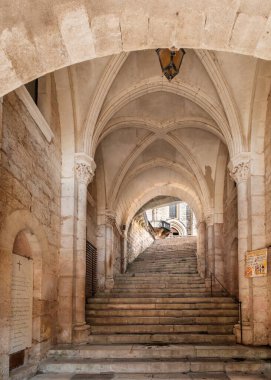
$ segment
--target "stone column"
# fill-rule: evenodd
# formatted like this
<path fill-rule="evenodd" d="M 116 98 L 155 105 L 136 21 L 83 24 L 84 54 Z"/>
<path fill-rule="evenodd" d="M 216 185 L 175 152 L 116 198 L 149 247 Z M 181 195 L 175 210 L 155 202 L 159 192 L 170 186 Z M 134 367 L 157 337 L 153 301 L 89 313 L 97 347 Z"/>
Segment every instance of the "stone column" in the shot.
<path fill-rule="evenodd" d="M 3 97 L 0 97 L 0 149 L 1 151 L 2 143 L 2 123 L 3 107 Z M 1 157 L 1 152 L 0 154 L 0 159 Z"/>
<path fill-rule="evenodd" d="M 96 166 L 92 158 L 84 154 L 80 153 L 75 155 L 75 173 L 77 181 L 77 212 L 76 235 L 75 267 L 75 284 L 74 311 L 75 315 L 73 341 L 76 343 L 85 343 L 89 334 L 89 327 L 85 321 L 85 287 L 86 265 L 86 224 L 87 202 L 87 189 L 88 185 L 92 180 Z"/>
<path fill-rule="evenodd" d="M 127 243 L 128 245 L 127 237 L 127 233 L 126 228 L 123 232 L 121 239 L 121 272 L 123 275 L 126 271 L 127 267 Z"/>
<path fill-rule="evenodd" d="M 213 218 L 212 216 L 208 216 L 206 221 L 207 225 L 207 267 L 207 275 L 210 275 L 210 273 L 214 273 L 214 231 Z"/>
<path fill-rule="evenodd" d="M 217 279 L 223 284 L 224 284 L 224 260 L 223 253 L 224 255 L 223 244 L 223 223 L 214 223 L 214 273 Z"/>
<path fill-rule="evenodd" d="M 191 235 L 192 233 L 192 222 L 193 224 L 192 217 L 192 212 L 189 206 L 190 205 L 186 205 L 186 211 L 187 227 L 186 225 L 187 231 L 187 235 Z"/>
<path fill-rule="evenodd" d="M 245 277 L 245 257 L 246 253 L 250 248 L 249 217 L 249 203 L 248 184 L 248 180 L 250 173 L 250 160 L 248 157 L 245 159 L 236 159 L 231 161 L 229 165 L 229 170 L 231 176 L 237 184 L 238 208 L 238 262 L 239 284 L 239 299 L 242 303 L 243 340 L 243 344 L 252 344 L 253 339 L 250 310 L 250 280 Z M 240 343 L 240 322 L 235 328 L 238 342 Z"/>
<path fill-rule="evenodd" d="M 198 271 L 202 278 L 205 278 L 207 273 L 206 268 L 206 225 L 205 221 L 199 221 L 197 225 L 198 238 L 197 239 L 197 245 L 198 265 Z"/>
<path fill-rule="evenodd" d="M 113 274 L 114 260 L 114 254 L 113 250 L 114 244 L 114 233 L 113 229 L 115 225 L 116 220 L 116 216 L 114 211 L 110 210 L 106 209 L 108 210 L 105 210 L 105 221 L 106 231 L 105 229 L 106 234 L 105 236 L 106 242 L 106 246 L 105 253 L 106 251 L 105 270 L 105 288 L 108 292 L 109 291 L 113 288 L 114 282 Z"/>

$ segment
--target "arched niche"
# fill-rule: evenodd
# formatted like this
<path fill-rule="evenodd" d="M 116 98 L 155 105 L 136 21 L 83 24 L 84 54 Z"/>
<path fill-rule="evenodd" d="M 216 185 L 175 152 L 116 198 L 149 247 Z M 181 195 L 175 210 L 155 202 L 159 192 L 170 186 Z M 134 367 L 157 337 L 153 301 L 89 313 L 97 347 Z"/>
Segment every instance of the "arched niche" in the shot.
<path fill-rule="evenodd" d="M 0 351 L 1 355 L 0 368 L 0 378 L 6 379 L 9 378 L 9 364 L 11 349 L 11 326 L 12 298 L 12 286 L 13 266 L 14 256 L 17 255 L 23 260 L 31 260 L 33 264 L 33 281 L 32 304 L 33 308 L 32 317 L 31 340 L 31 346 L 26 348 L 24 364 L 30 363 L 36 369 L 38 362 L 49 346 L 52 338 L 51 330 L 47 322 L 43 312 L 43 303 L 50 299 L 51 292 L 48 288 L 49 275 L 48 271 L 49 255 L 49 250 L 45 233 L 37 220 L 29 211 L 23 210 L 18 210 L 7 216 L 2 225 L 0 236 L 0 294 L 5 296 L 0 298 Z"/>
<path fill-rule="evenodd" d="M 12 252 L 11 289 L 11 313 L 10 346 L 9 369 L 12 370 L 23 365 L 28 363 L 34 355 L 34 350 L 35 342 L 39 342 L 41 338 L 40 325 L 40 317 L 37 313 L 37 306 L 41 297 L 41 286 L 42 270 L 41 249 L 37 238 L 34 233 L 28 229 L 24 229 L 17 233 L 14 242 Z"/>

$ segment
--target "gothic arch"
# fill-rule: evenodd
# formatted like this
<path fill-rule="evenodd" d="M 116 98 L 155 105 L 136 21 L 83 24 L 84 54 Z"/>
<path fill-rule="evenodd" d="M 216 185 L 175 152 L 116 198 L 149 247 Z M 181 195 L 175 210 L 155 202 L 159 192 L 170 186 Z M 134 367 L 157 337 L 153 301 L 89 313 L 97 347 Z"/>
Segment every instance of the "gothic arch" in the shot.
<path fill-rule="evenodd" d="M 52 3 L 44 3 L 39 8 L 34 0 L 30 0 L 25 6 L 25 12 L 22 13 L 20 8 L 13 4 L 3 9 L 3 23 L 1 34 L 0 96 L 5 94 L 35 78 L 69 65 L 98 57 L 117 54 L 123 51 L 130 51 L 146 49 L 154 49 L 160 46 L 173 46 L 198 49 L 219 50 L 244 54 L 266 59 L 271 59 L 270 44 L 270 28 L 268 8 L 264 9 L 261 5 L 261 0 L 257 0 L 252 12 L 247 12 L 236 2 L 214 2 L 210 0 L 203 2 L 196 2 L 192 7 L 189 1 L 184 3 L 172 2 L 170 9 L 166 9 L 163 2 L 158 0 L 154 3 L 148 4 L 142 9 L 133 1 L 126 1 L 121 10 L 117 3 L 103 4 L 96 7 L 93 3 L 87 3 L 83 0 L 79 0 L 75 2 L 56 0 Z M 26 17 L 27 14 L 32 15 L 35 8 L 35 17 Z M 167 17 L 167 24 L 163 23 Z M 163 33 L 159 32 L 163 26 Z"/>
<path fill-rule="evenodd" d="M 197 118 L 195 117 L 192 119 L 185 118 L 177 120 L 170 120 L 164 123 L 156 123 L 158 122 L 150 119 L 146 120 L 138 118 L 125 116 L 127 117 L 120 117 L 114 118 L 108 123 L 106 127 L 101 134 L 97 143 L 97 147 L 101 143 L 103 139 L 113 132 L 123 128 L 126 128 L 128 125 L 135 128 L 140 128 L 148 130 L 154 133 L 164 135 L 172 131 L 179 129 L 192 128 L 196 128 L 204 130 L 213 134 L 226 144 L 224 137 L 217 126 L 209 120 L 202 118 Z"/>
<path fill-rule="evenodd" d="M 233 140 L 229 125 L 224 115 L 224 111 L 220 105 L 215 103 L 207 94 L 195 87 L 177 80 L 171 83 L 169 83 L 165 78 L 155 77 L 140 82 L 135 86 L 121 91 L 119 95 L 114 97 L 104 110 L 102 112 L 97 123 L 95 131 L 89 131 L 88 136 L 89 136 L 85 141 L 85 151 L 90 154 L 95 151 L 100 136 L 105 126 L 114 115 L 118 111 L 128 103 L 147 94 L 158 92 L 168 92 L 189 99 L 207 112 L 217 124 L 221 130 L 226 142 L 231 155 L 236 152 L 233 142 Z M 239 150 L 243 148 L 240 146 Z"/>
<path fill-rule="evenodd" d="M 177 143 L 172 137 L 166 135 L 165 140 L 171 145 L 180 153 L 185 157 L 188 163 L 196 177 L 199 184 L 200 189 L 204 199 L 204 207 L 207 213 L 211 208 L 211 201 L 209 191 L 202 172 L 198 164 L 193 157 L 193 156 L 186 146 L 184 146 L 178 139 Z M 158 138 L 154 135 L 146 136 L 143 143 L 136 147 L 121 167 L 112 183 L 111 190 L 110 188 L 109 194 L 112 194 L 109 201 L 110 204 L 115 202 L 121 185 L 132 164 L 141 153 L 153 142 Z"/>
<path fill-rule="evenodd" d="M 187 233 L 185 226 L 179 221 L 177 220 L 168 220 L 168 223 L 170 223 L 170 226 L 174 228 L 178 231 L 179 235 L 186 235 Z"/>
<path fill-rule="evenodd" d="M 126 224 L 127 228 L 128 228 L 134 216 L 137 212 L 142 207 L 152 199 L 158 196 L 171 196 L 176 197 L 186 202 L 190 206 L 193 211 L 195 215 L 197 220 L 201 220 L 203 217 L 203 210 L 200 201 L 195 193 L 181 184 L 177 183 L 168 185 L 169 184 L 162 184 L 162 183 L 150 189 L 147 189 L 131 204 L 129 208 L 125 213 L 122 218 L 122 224 Z"/>

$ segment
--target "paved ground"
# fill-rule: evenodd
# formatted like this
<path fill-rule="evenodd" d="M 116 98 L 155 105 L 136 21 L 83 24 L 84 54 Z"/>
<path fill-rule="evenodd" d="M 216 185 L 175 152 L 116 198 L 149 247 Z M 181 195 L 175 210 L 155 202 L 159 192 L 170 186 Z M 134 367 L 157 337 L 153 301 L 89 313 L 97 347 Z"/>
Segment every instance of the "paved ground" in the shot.
<path fill-rule="evenodd" d="M 151 379 L 164 380 L 266 380 L 269 378 L 262 375 L 235 374 L 225 375 L 227 374 L 206 374 L 203 373 L 199 374 L 178 374 L 162 375 L 142 374 L 138 375 L 112 374 L 91 375 L 77 374 L 47 374 L 37 375 L 31 380 L 96 380 L 147 380 Z"/>

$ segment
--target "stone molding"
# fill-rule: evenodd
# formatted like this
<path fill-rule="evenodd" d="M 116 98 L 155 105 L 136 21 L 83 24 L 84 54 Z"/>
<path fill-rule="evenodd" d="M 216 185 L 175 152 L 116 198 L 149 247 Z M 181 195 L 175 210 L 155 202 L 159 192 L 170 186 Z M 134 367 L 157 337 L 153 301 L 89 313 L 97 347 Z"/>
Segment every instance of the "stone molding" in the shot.
<path fill-rule="evenodd" d="M 22 86 L 17 89 L 16 88 L 16 93 L 19 98 L 23 103 L 25 106 L 38 127 L 48 142 L 50 143 L 54 137 L 54 135 L 49 125 L 40 111 L 38 107 L 27 90 L 25 86 Z"/>
<path fill-rule="evenodd" d="M 96 165 L 93 159 L 89 156 L 83 153 L 77 153 L 75 156 L 75 174 L 77 179 L 79 183 L 83 183 L 87 186 L 93 179 L 95 173 Z"/>

